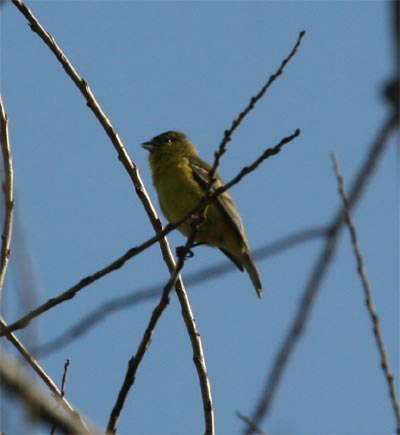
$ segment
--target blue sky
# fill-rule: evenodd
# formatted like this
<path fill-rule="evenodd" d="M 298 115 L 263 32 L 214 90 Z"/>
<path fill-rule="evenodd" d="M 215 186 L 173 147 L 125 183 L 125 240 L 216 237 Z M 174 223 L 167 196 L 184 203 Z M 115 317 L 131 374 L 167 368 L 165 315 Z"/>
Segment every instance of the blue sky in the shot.
<path fill-rule="evenodd" d="M 209 161 L 230 123 L 286 57 L 301 30 L 308 31 L 300 49 L 281 77 L 236 132 L 218 171 L 227 181 L 265 149 L 300 127 L 301 136 L 232 189 L 253 250 L 298 230 L 328 224 L 340 203 L 329 154 L 336 152 L 348 187 L 389 109 L 380 92 L 394 71 L 388 2 L 181 2 L 34 1 L 27 3 L 91 87 L 136 164 L 158 210 L 145 150 L 139 144 L 170 128 L 182 131 L 196 144 L 203 159 Z M 2 303 L 5 318 L 10 322 L 38 304 L 58 294 L 154 234 L 133 187 L 111 144 L 76 88 L 45 45 L 27 26 L 26 21 L 13 5 L 7 2 L 1 9 L 1 89 L 9 117 L 14 162 L 18 228 Z M 334 259 L 318 295 L 306 332 L 297 346 L 267 419 L 260 425 L 269 433 L 393 434 L 395 422 L 347 232 L 343 233 Z M 243 426 L 234 413 L 252 414 L 275 355 L 296 311 L 306 282 L 323 242 L 317 239 L 258 262 L 265 288 L 263 300 L 258 301 L 248 277 L 233 268 L 230 274 L 187 288 L 203 342 L 212 386 L 218 434 L 241 433 Z M 190 345 L 175 295 L 158 326 L 120 420 L 119 433 L 203 433 L 200 393 Z M 70 401 L 101 428 L 105 426 L 130 358 L 135 350 L 156 302 L 152 300 L 115 313 L 71 344 L 39 360 L 54 379 L 59 380 L 66 357 L 72 359 L 66 393 Z M 353 215 L 395 377 L 399 380 L 398 341 L 399 312 L 398 283 L 398 149 L 393 138 Z M 57 336 L 94 308 L 111 299 L 167 282 L 168 274 L 156 245 L 120 269 L 83 291 L 72 300 L 43 315 L 19 336 L 33 347 Z M 225 259 L 219 251 L 201 246 L 186 264 L 183 276 Z M 5 420 L 3 432 L 15 433 L 30 429 L 12 411 Z M 173 247 L 184 244 L 184 238 L 176 231 L 168 237 Z M 23 261 L 31 261 L 32 275 L 24 278 Z"/>

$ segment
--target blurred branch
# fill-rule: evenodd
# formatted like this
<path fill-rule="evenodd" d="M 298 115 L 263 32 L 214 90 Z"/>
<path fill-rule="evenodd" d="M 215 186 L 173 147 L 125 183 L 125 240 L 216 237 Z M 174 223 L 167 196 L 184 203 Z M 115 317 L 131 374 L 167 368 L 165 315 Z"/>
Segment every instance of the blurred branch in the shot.
<path fill-rule="evenodd" d="M 400 72 L 399 71 L 400 67 L 400 4 L 399 0 L 393 0 L 390 5 L 392 9 L 391 12 L 393 38 L 394 60 L 394 68 L 396 73 Z M 399 78 L 398 74 L 395 74 L 398 80 Z"/>
<path fill-rule="evenodd" d="M 135 355 L 130 359 L 124 381 L 119 393 L 116 403 L 113 408 L 107 427 L 107 433 L 116 433 L 116 426 L 126 398 L 129 391 L 135 380 L 136 372 L 141 361 L 149 345 L 157 323 L 164 310 L 169 303 L 169 296 L 183 267 L 188 254 L 194 242 L 199 222 L 192 222 L 192 229 L 191 233 L 187 239 L 185 246 L 179 252 L 178 262 L 167 283 L 164 288 L 160 302 L 154 310 L 148 325 Z M 187 295 L 185 291 L 180 292 L 177 288 L 177 293 L 182 309 L 182 313 L 192 343 L 193 353 L 193 359 L 199 376 L 203 401 L 204 414 L 206 419 L 205 434 L 215 434 L 215 429 L 214 416 L 210 383 L 207 374 L 204 355 L 201 342 L 200 337 Z"/>
<path fill-rule="evenodd" d="M 71 299 L 81 290 L 111 272 L 121 267 L 126 261 L 158 241 L 165 240 L 164 236 L 184 222 L 190 219 L 192 215 L 198 212 L 213 201 L 221 194 L 240 181 L 247 175 L 256 169 L 265 160 L 274 155 L 278 154 L 284 145 L 290 142 L 301 134 L 298 128 L 294 133 L 280 140 L 278 144 L 271 148 L 267 148 L 256 160 L 244 168 L 231 180 L 223 186 L 217 189 L 207 197 L 203 197 L 199 204 L 195 207 L 183 218 L 173 224 L 169 224 L 155 236 L 138 246 L 130 249 L 122 256 L 107 266 L 91 275 L 84 278 L 68 290 L 56 297 L 50 299 L 40 306 L 28 313 L 17 321 L 11 324 L 6 328 L 0 328 L 0 337 L 10 332 L 23 328 L 28 325 L 30 321 L 57 305 L 67 300 Z M 173 261 L 172 254 L 171 255 L 171 261 Z"/>
<path fill-rule="evenodd" d="M 13 293 L 15 296 L 18 316 L 28 312 L 37 306 L 41 301 L 39 295 L 39 287 L 37 273 L 31 248 L 26 231 L 26 225 L 29 221 L 19 207 L 20 204 L 17 197 L 15 199 L 14 214 L 12 247 L 13 252 L 12 259 L 10 263 L 10 269 L 8 273 L 12 279 L 13 285 Z M 25 331 L 24 336 L 24 341 L 28 343 L 31 351 L 38 342 L 38 323 Z"/>
<path fill-rule="evenodd" d="M 379 317 L 376 311 L 371 287 L 367 278 L 363 258 L 358 242 L 357 233 L 350 214 L 350 204 L 345 189 L 344 182 L 336 156 L 333 153 L 332 158 L 333 164 L 339 187 L 339 192 L 343 201 L 345 213 L 345 221 L 349 230 L 354 253 L 357 263 L 357 270 L 361 280 L 364 291 L 366 305 L 373 325 L 373 330 L 381 360 L 381 366 L 388 384 L 389 392 L 397 423 L 396 431 L 400 435 L 400 409 L 397 397 L 393 374 L 390 368 L 389 360 L 384 342 L 382 337 L 382 333 L 380 328 Z"/>
<path fill-rule="evenodd" d="M 393 106 L 393 110 L 398 111 L 398 107 L 400 106 L 400 0 L 393 0 L 388 3 L 392 22 L 393 48 L 394 72 L 393 77 L 386 82 L 384 86 L 383 93 L 389 103 Z"/>
<path fill-rule="evenodd" d="M 8 120 L 0 91 L 0 140 L 4 172 L 4 182 L 3 186 L 5 209 L 5 213 L 4 224 L 2 234 L 2 240 L 0 254 L 0 297 L 11 253 L 11 244 L 13 220 L 14 201 L 13 188 L 13 168 L 8 129 Z"/>
<path fill-rule="evenodd" d="M 244 421 L 251 429 L 253 433 L 255 433 L 259 435 L 267 435 L 267 433 L 259 428 L 250 418 L 244 415 L 239 411 L 236 411 L 236 413 L 237 417 Z"/>
<path fill-rule="evenodd" d="M 342 227 L 344 216 L 343 207 L 340 207 L 330 225 L 329 233 L 313 268 L 300 301 L 298 311 L 275 357 L 273 365 L 267 377 L 263 391 L 251 418 L 257 426 L 268 413 L 274 397 L 287 365 L 296 345 L 304 331 L 317 294 L 336 250 L 336 243 Z M 384 122 L 358 172 L 350 190 L 349 202 L 353 208 L 358 201 L 375 169 L 388 141 L 390 135 L 396 127 L 398 122 L 398 113 L 395 109 Z M 252 434 L 253 430 L 247 427 L 243 429 L 246 434 Z"/>
<path fill-rule="evenodd" d="M 6 337 L 18 351 L 29 365 L 38 375 L 47 386 L 55 397 L 56 399 L 60 400 L 61 405 L 75 418 L 79 419 L 81 426 L 85 427 L 87 433 L 88 430 L 86 425 L 82 418 L 79 414 L 65 398 L 52 379 L 43 369 L 32 355 L 13 333 L 9 333 Z M 4 319 L 0 315 L 0 325 L 6 327 L 7 325 Z"/>
<path fill-rule="evenodd" d="M 54 424 L 65 433 L 74 434 L 90 433 L 87 429 L 77 417 L 70 414 L 65 414 L 62 410 L 55 407 L 53 402 L 39 390 L 35 388 L 31 381 L 23 372 L 23 368 L 15 361 L 8 357 L 2 350 L 2 357 L 0 360 L 0 379 L 2 387 L 20 398 L 25 404 L 25 406 L 31 416 L 44 422 Z"/>
<path fill-rule="evenodd" d="M 108 316 L 121 310 L 127 309 L 142 302 L 154 299 L 160 295 L 161 283 L 141 291 L 134 290 L 127 295 L 107 301 L 92 311 L 87 314 L 72 326 L 57 337 L 30 350 L 34 355 L 46 356 L 67 345 L 82 335 L 102 321 L 106 320 Z M 259 260 L 274 255 L 302 243 L 327 236 L 328 230 L 326 226 L 322 226 L 299 231 L 262 246 L 253 251 L 254 259 Z M 224 260 L 212 266 L 206 267 L 189 274 L 185 274 L 185 282 L 192 287 L 209 280 L 230 272 L 236 269 L 230 260 Z"/>

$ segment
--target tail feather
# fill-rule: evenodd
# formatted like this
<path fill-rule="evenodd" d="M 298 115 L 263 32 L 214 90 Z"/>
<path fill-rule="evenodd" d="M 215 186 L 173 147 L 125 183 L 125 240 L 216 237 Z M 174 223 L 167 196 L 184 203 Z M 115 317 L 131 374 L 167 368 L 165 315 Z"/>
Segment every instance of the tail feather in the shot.
<path fill-rule="evenodd" d="M 251 280 L 259 298 L 263 297 L 262 296 L 262 284 L 260 275 L 254 260 L 249 252 L 245 252 L 241 254 L 240 258 L 238 258 L 224 248 L 219 248 L 223 253 L 243 272 L 245 268 Z"/>
<path fill-rule="evenodd" d="M 243 256 L 243 264 L 253 284 L 259 298 L 263 297 L 262 296 L 262 284 L 260 275 L 256 265 L 250 253 L 245 253 Z"/>
<path fill-rule="evenodd" d="M 239 270 L 243 272 L 244 270 L 244 266 L 240 260 L 238 259 L 228 251 L 223 248 L 218 248 L 238 267 Z"/>

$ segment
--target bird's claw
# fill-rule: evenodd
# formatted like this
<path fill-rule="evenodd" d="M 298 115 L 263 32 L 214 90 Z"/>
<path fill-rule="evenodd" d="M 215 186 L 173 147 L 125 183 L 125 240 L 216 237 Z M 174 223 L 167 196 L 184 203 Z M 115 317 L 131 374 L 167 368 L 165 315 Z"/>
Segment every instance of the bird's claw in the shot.
<path fill-rule="evenodd" d="M 184 246 L 180 246 L 176 248 L 176 254 L 178 258 L 180 258 L 184 257 L 185 260 L 193 257 L 194 256 L 194 252 L 190 249 L 186 251 Z"/>

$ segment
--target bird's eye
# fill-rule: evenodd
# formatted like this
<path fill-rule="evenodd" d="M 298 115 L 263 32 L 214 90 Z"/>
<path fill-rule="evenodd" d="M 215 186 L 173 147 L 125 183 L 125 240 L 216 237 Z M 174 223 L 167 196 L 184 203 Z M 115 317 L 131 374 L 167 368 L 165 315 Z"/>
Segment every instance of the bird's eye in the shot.
<path fill-rule="evenodd" d="M 168 143 L 172 143 L 172 139 L 170 138 L 166 138 L 165 142 Z"/>

